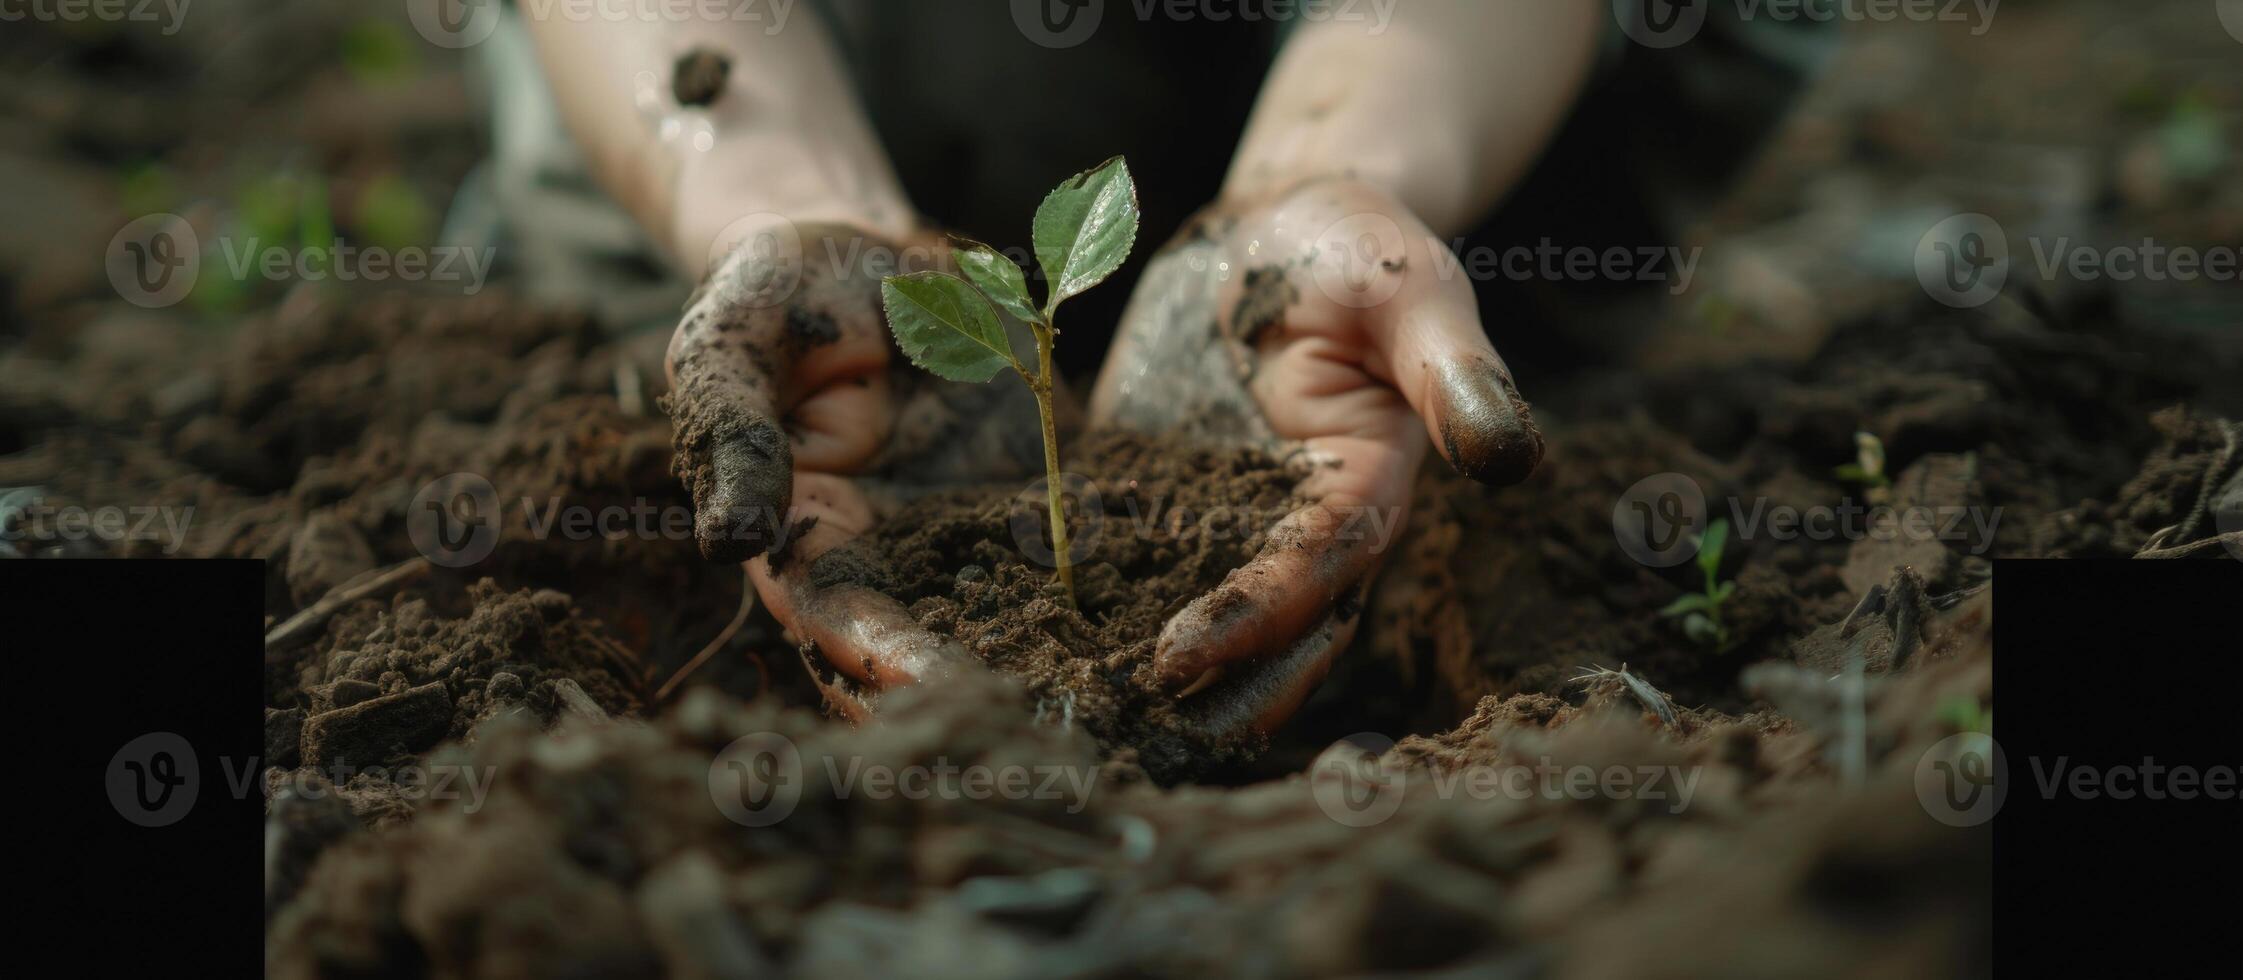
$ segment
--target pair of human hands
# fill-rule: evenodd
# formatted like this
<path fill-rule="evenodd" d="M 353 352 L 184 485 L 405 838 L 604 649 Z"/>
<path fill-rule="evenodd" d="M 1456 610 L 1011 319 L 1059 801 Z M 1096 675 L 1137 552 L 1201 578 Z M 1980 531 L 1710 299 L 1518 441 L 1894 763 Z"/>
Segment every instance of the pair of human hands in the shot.
<path fill-rule="evenodd" d="M 1220 203 L 1206 211 L 1151 260 L 1132 295 L 1089 403 L 1089 424 L 1264 448 L 1300 463 L 1302 506 L 1271 527 L 1266 548 L 1166 624 L 1155 649 L 1157 673 L 1186 698 L 1186 714 L 1210 729 L 1275 728 L 1300 705 L 1353 634 L 1355 609 L 1389 542 L 1357 530 L 1376 512 L 1380 527 L 1400 528 L 1417 470 L 1431 444 L 1459 471 L 1490 486 L 1523 480 L 1541 458 L 1541 439 L 1507 369 L 1481 327 L 1471 286 L 1435 234 L 1389 194 L 1359 181 L 1328 178 L 1258 200 Z M 679 473 L 693 496 L 699 547 L 711 561 L 747 561 L 757 592 L 778 621 L 851 680 L 876 688 L 931 682 L 974 663 L 957 644 L 921 628 L 898 601 L 844 576 L 819 575 L 820 559 L 870 528 L 897 501 L 890 489 L 1026 478 L 1042 471 L 1032 395 L 1020 384 L 961 385 L 903 364 L 885 326 L 879 284 L 901 254 L 941 254 L 937 236 L 896 243 L 846 226 L 785 227 L 781 249 L 736 248 L 713 266 L 671 340 L 668 361 Z M 761 557 L 777 541 L 784 560 Z"/>

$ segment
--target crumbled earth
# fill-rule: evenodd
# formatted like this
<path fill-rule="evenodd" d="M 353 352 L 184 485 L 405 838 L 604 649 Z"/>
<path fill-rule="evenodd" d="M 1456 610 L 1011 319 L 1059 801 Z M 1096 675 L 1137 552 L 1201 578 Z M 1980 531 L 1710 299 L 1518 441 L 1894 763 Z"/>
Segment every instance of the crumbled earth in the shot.
<path fill-rule="evenodd" d="M 415 560 L 416 495 L 448 474 L 480 475 L 499 504 L 489 556 L 350 603 L 264 663 L 266 960 L 271 976 L 722 976 L 773 973 L 1049 974 L 1990 975 L 1991 836 L 1934 821 L 1911 778 L 1927 746 L 1991 726 L 1993 557 L 2226 557 L 2211 500 L 2234 490 L 2243 392 L 2230 284 L 2013 279 L 2000 303 L 1962 312 L 1930 303 L 1898 257 L 1939 216 L 1982 209 L 2013 230 L 2109 243 L 2232 244 L 2243 224 L 2232 124 L 2205 170 L 2204 123 L 2235 116 L 2229 40 L 2203 30 L 2203 10 L 2057 2 L 2004 11 L 1999 43 L 1917 24 L 1860 25 L 1831 72 L 1863 83 L 1817 85 L 1730 200 L 1707 203 L 1703 277 L 1665 306 L 1491 323 L 1508 355 L 1525 332 L 1601 338 L 1595 316 L 1662 325 L 1632 364 L 1513 363 L 1549 439 L 1542 468 L 1522 486 L 1491 492 L 1430 465 L 1351 646 L 1297 717 L 1267 746 L 1199 746 L 1172 739 L 1132 660 L 1165 614 L 1252 546 L 1157 526 L 1086 561 L 1082 612 L 1049 602 L 1041 572 L 1012 551 L 1012 494 L 927 499 L 877 536 L 897 595 L 1009 675 L 893 695 L 863 728 L 823 715 L 794 645 L 760 611 L 669 699 L 653 693 L 721 630 L 743 600 L 739 570 L 700 560 L 662 409 L 662 335 L 629 336 L 493 286 L 474 295 L 259 281 L 241 306 L 127 309 L 86 259 L 136 214 L 174 209 L 203 224 L 249 168 L 321 167 L 343 227 L 376 177 L 449 193 L 479 156 L 480 120 L 455 65 L 377 84 L 324 61 L 358 13 L 190 18 L 178 38 L 118 30 L 88 46 L 60 45 L 57 25 L 17 24 L 0 62 L 41 72 L 0 125 L 25 220 L 0 223 L 0 543 L 1 555 L 262 558 L 268 628 L 371 573 Z M 1709 499 L 1812 509 L 1873 500 L 2001 515 L 1948 540 L 1786 538 L 1738 525 L 1717 575 L 1733 583 L 1726 648 L 1693 643 L 1659 608 L 1700 586 L 1693 564 L 1648 568 L 1618 547 L 1612 509 L 1632 485 L 1663 472 L 1688 476 Z M 1163 472 L 1167 501 L 1280 508 L 1289 487 L 1262 459 L 1170 450 L 1120 466 L 1093 465 L 1110 528 L 1134 493 L 1105 474 Z M 67 505 L 163 507 L 167 518 L 117 541 L 62 534 L 40 514 Z M 877 774 L 976 770 L 1028 777 L 1020 794 L 883 792 Z M 1882 441 L 1889 487 L 1840 479 L 1860 431 Z M 1513 778 L 1616 770 L 1643 781 L 1615 794 Z M 715 91 L 713 65 L 695 64 L 689 94 Z"/>
<path fill-rule="evenodd" d="M 871 531 L 865 551 L 882 557 L 884 586 L 934 632 L 954 637 L 992 667 L 1021 681 L 1044 713 L 1078 722 L 1123 763 L 1137 765 L 1163 784 L 1237 763 L 1257 753 L 1263 740 L 1249 733 L 1211 734 L 1192 724 L 1152 671 L 1152 651 L 1164 624 L 1189 601 L 1212 590 L 1265 544 L 1268 528 L 1301 503 L 1291 492 L 1295 478 L 1279 461 L 1257 450 L 1207 448 L 1117 433 L 1097 433 L 1072 449 L 1065 470 L 1088 482 L 1070 485 L 1070 551 L 1078 555 L 1072 604 L 1056 584 L 1054 562 L 1030 560 L 1029 555 L 1051 556 L 1047 501 L 1039 486 L 960 489 L 918 499 Z"/>
<path fill-rule="evenodd" d="M 1652 968 L 1631 933 L 1672 935 L 1670 957 L 1783 972 L 1867 961 L 1920 971 L 1983 966 L 1990 904 L 1984 835 L 1931 822 L 1916 799 L 1911 770 L 1924 747 L 1977 723 L 1991 704 L 1991 582 L 1973 553 L 2037 553 L 2029 528 L 2064 514 L 2114 533 L 2096 500 L 2122 500 L 2138 535 L 2192 510 L 2217 450 L 2210 421 L 2152 410 L 2188 381 L 2133 375 L 2075 330 L 2060 370 L 2028 364 L 1986 391 L 1990 421 L 1952 434 L 1891 440 L 1890 503 L 2013 507 L 1989 541 L 1967 535 L 1897 561 L 1890 541 L 1789 542 L 1740 533 L 1718 573 L 1738 583 L 1731 650 L 1696 647 L 1656 610 L 1696 582 L 1626 560 L 1613 536 L 1610 503 L 1647 472 L 1693 473 L 1713 499 L 1756 492 L 1808 504 L 1867 492 L 1830 476 L 1851 439 L 1803 437 L 1801 413 L 1741 415 L 1726 442 L 1658 426 L 1645 415 L 1552 420 L 1547 468 L 1520 488 L 1494 492 L 1430 471 L 1355 646 L 1298 720 L 1255 758 L 1194 758 L 1197 781 L 1167 788 L 1139 779 L 1161 719 L 1133 660 L 1175 605 L 1253 551 L 1256 527 L 1216 536 L 1193 520 L 1113 533 L 1167 506 L 1285 512 L 1290 480 L 1268 458 L 1095 437 L 1079 440 L 1108 531 L 1083 571 L 1081 612 L 1050 602 L 1044 571 L 1021 558 L 1011 519 L 1040 505 L 983 492 L 925 498 L 873 538 L 901 597 L 1012 677 L 893 695 L 865 729 L 824 717 L 791 645 L 759 617 L 671 702 L 649 693 L 728 619 L 740 581 L 698 561 L 687 523 L 674 535 L 556 538 L 508 507 L 489 559 L 346 605 L 303 644 L 270 655 L 263 706 L 269 755 L 268 948 L 276 976 L 403 972 L 543 976 L 567 962 L 623 976 L 781 968 L 856 972 L 954 960 L 1003 976 L 1074 970 L 1288 974 L 1447 967 L 1560 973 Z M 305 378 L 342 359 L 378 404 L 432 347 L 452 342 L 554 345 L 570 359 L 514 358 L 492 371 L 558 372 L 544 399 L 393 416 L 350 401 L 295 406 L 320 447 L 276 451 L 298 474 L 259 491 L 179 459 L 181 425 L 147 405 L 128 376 L 106 386 L 50 385 L 45 412 L 9 411 L 29 448 L 0 460 L 10 482 L 72 500 L 196 499 L 209 508 L 179 551 L 267 556 L 269 620 L 277 624 L 319 592 L 414 556 L 406 512 L 420 483 L 454 471 L 486 472 L 500 495 L 607 503 L 684 498 L 666 471 L 664 422 L 613 382 L 637 341 L 575 340 L 568 318 L 514 320 L 505 307 L 393 299 L 343 309 L 284 310 L 184 363 L 239 364 L 305 315 L 331 338 L 266 362 L 274 375 Z M 799 810 L 767 827 L 725 815 L 726 746 L 756 733 L 779 733 L 800 753 Z M 978 764 L 1039 774 L 1022 800 L 877 793 L 866 772 L 950 771 Z M 1667 795 L 1503 789 L 1537 768 L 1670 773 Z M 1650 382 L 1750 401 L 1838 383 L 1809 367 Z M 2003 442 L 2080 385 L 2128 392 L 2086 438 L 2045 428 L 2028 444 Z M 1884 339 L 1829 363 L 1859 365 L 1944 335 L 1934 314 L 1924 333 L 1864 325 Z M 1851 741 L 1831 666 L 1859 661 L 1865 728 Z M 1361 826 L 1365 786 L 1403 794 L 1395 812 Z M 17 351 L 0 372 L 73 369 Z M 1831 369 L 1875 390 L 1898 373 Z M 356 334 L 391 329 L 387 351 L 357 348 Z M 258 432 L 260 414 L 201 416 Z M 2062 460 L 2132 457 L 2109 471 Z M 1914 402 L 1863 393 L 1893 414 Z M 88 392 L 117 401 L 102 422 Z M 693 584 L 665 599 L 649 582 Z"/>
<path fill-rule="evenodd" d="M 1344 744 L 1310 774 L 1239 789 L 1122 787 L 1098 781 L 1095 745 L 1080 729 L 1020 723 L 1027 706 L 1019 690 L 989 679 L 891 698 L 879 725 L 854 730 L 769 701 L 744 704 L 704 689 L 649 724 L 610 722 L 553 737 L 506 718 L 429 762 L 495 774 L 485 798 L 432 800 L 409 824 L 336 842 L 268 930 L 275 976 L 430 974 L 534 976 L 594 967 L 603 976 L 722 975 L 776 968 L 853 975 L 950 963 L 982 975 L 1225 973 L 1274 976 L 1440 968 L 1578 973 L 1756 962 L 1770 975 L 1870 961 L 1890 970 L 1985 972 L 1992 896 L 1985 828 L 1961 832 L 1926 819 L 1910 775 L 1923 744 L 1949 733 L 1926 699 L 1987 696 L 1991 648 L 1980 643 L 1870 693 L 1870 771 L 1851 789 L 1832 785 L 1822 735 L 1785 726 L 1712 725 L 1685 739 L 1666 738 L 1637 711 L 1489 702 L 1445 757 L 1402 746 L 1382 763 L 1350 757 Z M 1017 800 L 882 796 L 853 780 L 859 766 L 1059 769 L 1077 778 Z M 741 789 L 710 774 L 743 738 L 791 745 L 801 789 L 786 820 L 750 829 L 728 819 L 711 794 Z M 1540 766 L 1645 774 L 1640 796 L 1608 799 L 1558 782 L 1505 790 L 1483 778 Z M 1346 809 L 1338 773 L 1357 766 L 1392 811 Z M 1625 937 L 1638 928 L 1671 938 L 1648 949 Z"/>

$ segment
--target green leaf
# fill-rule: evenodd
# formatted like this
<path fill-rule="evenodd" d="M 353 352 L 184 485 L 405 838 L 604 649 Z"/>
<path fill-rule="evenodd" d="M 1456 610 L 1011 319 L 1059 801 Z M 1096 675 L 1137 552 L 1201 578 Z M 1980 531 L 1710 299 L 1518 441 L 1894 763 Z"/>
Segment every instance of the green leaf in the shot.
<path fill-rule="evenodd" d="M 1048 194 L 1033 218 L 1033 244 L 1048 283 L 1047 313 L 1063 301 L 1096 285 L 1117 270 L 1132 248 L 1139 224 L 1139 208 L 1134 184 L 1123 159 L 1117 156 L 1093 169 L 1071 177 Z"/>
<path fill-rule="evenodd" d="M 1670 618 L 1688 613 L 1698 612 L 1713 609 L 1714 599 L 1702 593 L 1683 594 L 1658 612 L 1661 617 Z"/>
<path fill-rule="evenodd" d="M 1004 368 L 1018 366 L 1005 333 L 988 301 L 965 280 L 940 272 L 921 272 L 884 278 L 881 290 L 889 325 L 904 353 L 913 363 L 941 377 L 960 382 L 986 382 Z"/>
<path fill-rule="evenodd" d="M 1736 587 L 1736 582 L 1733 580 L 1722 583 L 1710 593 L 1710 597 L 1715 607 L 1727 601 L 1734 592 Z"/>
<path fill-rule="evenodd" d="M 1709 617 L 1703 613 L 1691 613 L 1684 621 L 1684 633 L 1690 640 L 1703 644 L 1720 639 L 1721 628 Z"/>
<path fill-rule="evenodd" d="M 1023 273 L 1017 265 L 988 245 L 967 239 L 954 239 L 954 252 L 958 263 L 966 278 L 1000 308 L 1024 322 L 1042 323 L 1044 319 L 1035 309 L 1029 295 Z"/>
<path fill-rule="evenodd" d="M 1699 550 L 1697 554 L 1697 563 L 1708 582 L 1714 581 L 1721 564 L 1729 529 L 1726 517 L 1713 520 L 1701 536 Z"/>

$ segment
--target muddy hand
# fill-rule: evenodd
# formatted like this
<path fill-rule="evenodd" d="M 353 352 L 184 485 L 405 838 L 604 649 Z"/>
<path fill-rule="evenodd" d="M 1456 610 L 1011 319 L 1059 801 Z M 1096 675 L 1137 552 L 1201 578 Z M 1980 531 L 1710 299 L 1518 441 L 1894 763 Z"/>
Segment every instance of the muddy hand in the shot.
<path fill-rule="evenodd" d="M 715 266 L 689 303 L 668 354 L 676 472 L 693 497 L 696 540 L 704 557 L 717 562 L 748 562 L 759 596 L 783 626 L 855 681 L 877 687 L 918 682 L 973 663 L 960 647 L 919 627 L 901 604 L 875 587 L 878 566 L 857 557 L 853 542 L 899 494 L 963 479 L 1013 479 L 1039 464 L 1037 434 L 1012 432 L 989 421 L 1033 419 L 1033 408 L 989 406 L 990 399 L 1026 397 L 1016 386 L 950 384 L 923 374 L 896 357 L 882 314 L 879 282 L 884 275 L 948 259 L 932 235 L 908 248 L 846 227 L 783 227 L 748 237 Z"/>
<path fill-rule="evenodd" d="M 1415 474 L 1430 444 L 1459 471 L 1490 486 L 1516 483 L 1541 459 L 1542 440 L 1506 368 L 1481 327 L 1470 283 L 1430 230 L 1387 194 L 1356 181 L 1328 180 L 1302 186 L 1272 201 L 1212 208 L 1153 259 L 1136 290 L 1092 399 L 1093 423 L 1264 445 L 1299 465 L 1305 506 L 1277 522 L 1259 554 L 1168 622 L 1156 647 L 1156 667 L 1166 682 L 1193 699 L 1206 723 L 1271 729 L 1298 707 L 1351 636 L 1363 592 L 1389 544 L 1369 529 L 1402 527 Z"/>

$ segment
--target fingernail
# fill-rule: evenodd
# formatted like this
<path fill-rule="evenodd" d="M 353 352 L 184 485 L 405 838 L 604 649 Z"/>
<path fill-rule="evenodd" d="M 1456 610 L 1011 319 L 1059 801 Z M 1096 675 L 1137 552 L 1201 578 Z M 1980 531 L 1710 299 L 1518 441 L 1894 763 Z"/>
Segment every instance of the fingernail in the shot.
<path fill-rule="evenodd" d="M 1216 631 L 1207 610 L 1217 596 L 1230 594 L 1220 589 L 1188 604 L 1165 625 L 1155 647 L 1153 661 L 1156 674 L 1163 686 L 1179 690 L 1203 680 L 1206 672 L 1219 665 L 1219 658 L 1213 653 Z"/>
<path fill-rule="evenodd" d="M 1445 456 L 1457 471 L 1476 481 L 1491 486 L 1507 486 L 1524 480 L 1538 464 L 1543 454 L 1543 441 L 1525 401 L 1519 394 L 1509 372 L 1499 362 L 1480 358 L 1441 365 L 1437 382 L 1444 407 L 1440 428 Z"/>
<path fill-rule="evenodd" d="M 1197 679 L 1175 694 L 1176 699 L 1187 698 L 1212 685 L 1223 675 L 1223 667 L 1219 665 L 1206 669 Z"/>

